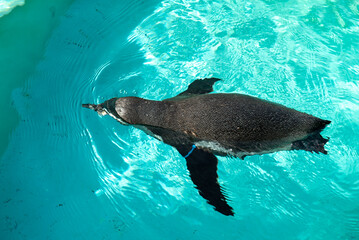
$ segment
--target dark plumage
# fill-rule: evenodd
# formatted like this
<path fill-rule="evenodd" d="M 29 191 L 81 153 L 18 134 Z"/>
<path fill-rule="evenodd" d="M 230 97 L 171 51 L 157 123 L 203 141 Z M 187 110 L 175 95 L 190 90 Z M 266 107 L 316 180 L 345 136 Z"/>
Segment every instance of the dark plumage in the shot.
<path fill-rule="evenodd" d="M 278 104 L 262 100 L 258 98 L 240 94 L 208 94 L 212 89 L 213 84 L 220 79 L 210 78 L 211 79 L 195 80 L 186 91 L 173 98 L 160 101 L 155 101 L 134 97 L 113 98 L 99 105 L 86 104 L 82 106 L 96 110 L 101 115 L 109 114 L 121 123 L 133 125 L 158 138 L 168 144 L 175 147 L 186 159 L 191 178 L 196 185 L 201 195 L 220 212 L 226 215 L 233 215 L 233 210 L 227 203 L 217 181 L 217 158 L 212 154 L 223 155 L 231 155 L 243 158 L 249 155 L 263 154 L 281 150 L 303 150 L 327 154 L 324 145 L 328 140 L 323 138 L 320 133 L 330 121 L 325 120 L 286 107 Z M 197 147 L 190 153 L 192 146 Z"/>

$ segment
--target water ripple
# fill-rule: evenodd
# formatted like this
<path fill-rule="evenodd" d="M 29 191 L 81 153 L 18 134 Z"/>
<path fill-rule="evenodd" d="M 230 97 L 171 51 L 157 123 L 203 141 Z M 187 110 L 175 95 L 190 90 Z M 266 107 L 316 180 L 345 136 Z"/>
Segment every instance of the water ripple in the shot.
<path fill-rule="evenodd" d="M 33 198 L 46 207 L 55 223 L 56 217 L 67 219 L 58 229 L 67 229 L 79 225 L 79 216 L 86 224 L 88 219 L 96 219 L 95 230 L 100 219 L 105 219 L 116 228 L 116 233 L 107 239 L 125 236 L 130 239 L 152 236 L 165 239 L 176 238 L 200 238 L 287 239 L 351 239 L 359 235 L 358 211 L 359 183 L 358 147 L 356 133 L 359 129 L 359 90 L 357 80 L 359 70 L 358 10 L 355 1 L 340 2 L 304 1 L 192 1 L 173 1 L 165 0 L 145 19 L 136 15 L 151 5 L 148 1 L 122 4 L 111 1 L 88 4 L 75 4 L 65 17 L 44 58 L 26 87 L 14 92 L 15 105 L 23 119 L 10 155 L 15 161 L 7 161 L 7 165 L 33 178 L 31 184 L 25 184 L 33 195 L 33 187 L 48 194 L 42 198 Z M 226 218 L 214 211 L 198 193 L 188 174 L 185 161 L 176 150 L 132 127 L 124 126 L 107 116 L 102 117 L 91 111 L 81 108 L 82 103 L 99 103 L 112 97 L 137 96 L 158 100 L 174 96 L 184 90 L 194 79 L 212 76 L 224 79 L 213 87 L 216 92 L 233 92 L 244 93 L 280 103 L 332 121 L 332 123 L 322 134 L 331 138 L 328 145 L 329 155 L 313 154 L 300 151 L 284 152 L 248 157 L 244 161 L 228 157 L 219 157 L 218 174 L 220 183 L 236 214 L 233 218 Z M 122 29 L 127 24 L 132 24 L 130 28 Z M 29 174 L 34 168 L 38 174 Z"/>

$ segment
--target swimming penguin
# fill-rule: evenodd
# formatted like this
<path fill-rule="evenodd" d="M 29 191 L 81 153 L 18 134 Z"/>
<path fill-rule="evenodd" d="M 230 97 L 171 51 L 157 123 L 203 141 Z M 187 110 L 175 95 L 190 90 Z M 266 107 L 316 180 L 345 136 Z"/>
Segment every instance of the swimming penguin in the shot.
<path fill-rule="evenodd" d="M 140 129 L 169 145 L 173 146 L 185 158 L 190 177 L 198 190 L 200 195 L 219 212 L 225 215 L 234 215 L 232 207 L 228 205 L 226 198 L 217 180 L 217 165 L 218 161 L 215 155 L 224 156 L 232 156 L 244 159 L 245 156 L 258 155 L 284 150 L 304 150 L 312 152 L 327 154 L 324 145 L 329 141 L 319 134 L 330 122 L 286 107 L 281 105 L 243 94 L 226 94 L 222 93 L 208 94 L 213 91 L 213 84 L 221 79 L 213 78 L 195 80 L 190 84 L 187 90 L 174 97 L 160 101 L 149 100 L 137 97 L 131 97 L 113 98 L 101 104 L 83 104 L 82 106 L 96 111 L 101 115 L 109 115 L 121 123 L 127 125 L 131 125 Z"/>

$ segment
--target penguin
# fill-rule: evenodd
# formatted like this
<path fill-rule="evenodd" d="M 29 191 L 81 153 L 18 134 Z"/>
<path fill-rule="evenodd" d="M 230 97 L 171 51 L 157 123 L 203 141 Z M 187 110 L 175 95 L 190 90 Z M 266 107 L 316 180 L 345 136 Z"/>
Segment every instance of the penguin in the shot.
<path fill-rule="evenodd" d="M 218 182 L 217 168 L 218 160 L 216 156 L 230 156 L 237 157 L 243 160 L 246 156 L 260 155 L 280 151 L 299 150 L 327 154 L 324 146 L 330 138 L 323 138 L 321 132 L 331 121 L 322 119 L 278 104 L 247 95 L 234 93 L 212 93 L 214 84 L 221 79 L 215 78 L 197 79 L 189 85 L 187 90 L 174 97 L 160 101 L 156 101 L 135 97 L 112 98 L 100 104 L 82 104 L 83 107 L 94 110 L 101 115 L 109 115 L 122 124 L 132 126 L 142 130 L 163 142 L 174 147 L 185 158 L 190 177 L 198 190 L 199 194 L 217 211 L 227 216 L 234 215 L 233 209 L 227 202 L 227 198 Z"/>

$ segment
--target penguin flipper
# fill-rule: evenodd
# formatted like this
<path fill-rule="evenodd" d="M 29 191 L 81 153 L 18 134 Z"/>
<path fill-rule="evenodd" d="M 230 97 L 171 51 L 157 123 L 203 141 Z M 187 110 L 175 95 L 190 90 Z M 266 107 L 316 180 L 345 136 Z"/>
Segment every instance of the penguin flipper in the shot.
<path fill-rule="evenodd" d="M 165 100 L 176 100 L 185 98 L 190 97 L 196 95 L 204 94 L 209 93 L 213 91 L 213 87 L 214 83 L 222 79 L 214 78 L 206 78 L 204 79 L 198 79 L 193 82 L 188 86 L 187 90 L 183 92 L 172 98 Z"/>
<path fill-rule="evenodd" d="M 196 148 L 191 148 L 190 144 L 189 146 L 176 146 L 176 148 L 180 153 L 181 155 L 185 157 L 187 163 L 187 167 L 189 171 L 191 180 L 192 180 L 198 190 L 200 195 L 210 204 L 214 206 L 215 210 L 227 216 L 232 215 L 233 217 L 234 213 L 232 207 L 228 205 L 225 195 L 224 196 L 223 191 L 218 182 L 217 167 L 218 161 L 215 155 L 206 151 Z"/>
<path fill-rule="evenodd" d="M 225 215 L 234 215 L 233 210 L 228 204 L 221 188 L 217 180 L 218 177 L 217 172 L 217 167 L 218 161 L 215 155 L 204 150 L 196 148 L 191 141 L 186 135 L 170 130 L 158 127 L 146 126 L 146 128 L 154 134 L 160 136 L 165 143 L 176 148 L 178 151 L 186 160 L 191 179 L 196 186 L 201 196 L 206 199 L 208 203 L 214 206 L 215 210 Z"/>

